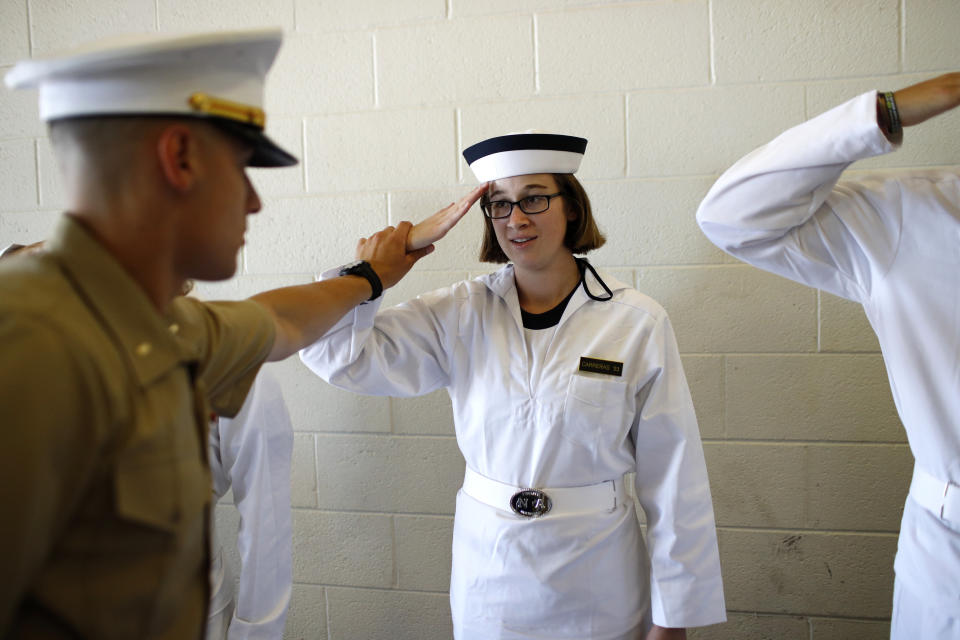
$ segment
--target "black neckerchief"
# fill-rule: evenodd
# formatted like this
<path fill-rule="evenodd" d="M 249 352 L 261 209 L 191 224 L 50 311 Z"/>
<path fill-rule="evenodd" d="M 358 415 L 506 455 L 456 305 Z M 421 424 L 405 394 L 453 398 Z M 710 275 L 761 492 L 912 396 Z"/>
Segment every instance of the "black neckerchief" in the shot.
<path fill-rule="evenodd" d="M 613 296 L 612 292 L 606 284 L 600 277 L 596 271 L 585 258 L 575 258 L 579 270 L 581 275 L 581 281 L 583 284 L 584 290 L 589 298 L 593 300 L 602 302 L 611 300 Z M 602 297 L 596 296 L 589 290 L 586 279 L 586 272 L 588 269 L 606 293 L 606 297 Z"/>

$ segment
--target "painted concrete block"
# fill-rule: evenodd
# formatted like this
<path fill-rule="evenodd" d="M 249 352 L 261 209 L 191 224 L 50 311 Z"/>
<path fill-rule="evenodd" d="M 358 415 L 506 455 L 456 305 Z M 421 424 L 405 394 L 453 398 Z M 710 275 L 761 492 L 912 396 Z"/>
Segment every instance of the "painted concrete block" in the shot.
<path fill-rule="evenodd" d="M 892 534 L 826 534 L 805 532 L 729 530 L 721 528 L 718 532 L 727 608 L 736 611 L 794 614 L 815 611 L 824 616 L 880 618 L 889 615 L 892 601 L 893 575 L 892 565 L 896 549 L 896 536 Z"/>
<path fill-rule="evenodd" d="M 433 21 L 443 19 L 446 14 L 446 0 L 392 0 L 386 3 L 381 0 L 355 0 L 349 3 L 339 2 L 318 2 L 314 0 L 295 0 L 297 31 L 304 32 L 348 31 L 401 24 Z"/>
<path fill-rule="evenodd" d="M 386 226 L 386 197 L 378 194 L 347 194 L 321 197 L 295 198 L 282 198 L 269 201 L 261 213 L 248 218 L 245 272 L 253 274 L 286 273 L 318 273 L 353 260 L 358 239 L 370 235 Z"/>
<path fill-rule="evenodd" d="M 411 189 L 436 188 L 456 183 L 457 151 L 455 147 L 455 122 L 453 109 L 438 108 L 349 114 L 306 119 L 306 150 L 307 188 L 311 192 L 346 191 L 367 191 L 379 189 Z"/>
<path fill-rule="evenodd" d="M 879 353 L 880 347 L 876 336 L 860 304 L 824 292 L 820 292 L 820 352 L 868 352 Z"/>
<path fill-rule="evenodd" d="M 682 357 L 684 370 L 695 408 L 702 439 L 720 438 L 724 437 L 724 402 L 723 379 L 724 365 L 722 356 L 707 356 L 688 355 Z"/>
<path fill-rule="evenodd" d="M 39 118 L 38 99 L 36 90 L 11 90 L 4 86 L 0 91 L 0 139 L 40 137 L 45 135 L 45 127 Z M 0 23 L 7 24 L 3 19 L 3 13 L 14 3 L 6 2 L 0 5 Z M 0 66 L 0 79 L 11 70 L 13 66 Z M 0 56 L 6 44 L 6 31 L 4 41 L 0 41 Z M 23 58 L 28 56 L 24 52 Z"/>
<path fill-rule="evenodd" d="M 726 420 L 728 437 L 770 440 L 823 440 L 904 442 L 904 434 L 894 407 L 882 359 L 879 355 L 860 355 L 790 356 L 729 356 L 726 361 Z"/>
<path fill-rule="evenodd" d="M 388 398 L 362 395 L 335 388 L 318 377 L 301 362 L 299 356 L 295 355 L 276 365 L 282 371 L 278 375 L 295 430 L 306 432 L 345 432 L 386 433 L 390 431 L 390 411 Z"/>
<path fill-rule="evenodd" d="M 390 429 L 390 407 L 388 398 L 363 395 L 338 389 L 324 382 L 299 362 L 306 375 L 302 391 L 304 404 L 311 410 L 311 418 L 297 424 L 298 430 L 322 433 L 388 433 Z"/>
<path fill-rule="evenodd" d="M 913 457 L 906 444 L 871 446 L 809 446 L 807 473 L 808 509 L 808 527 L 814 529 L 858 530 L 898 532 L 902 517 L 903 505 L 909 489 L 914 463 Z"/>
<path fill-rule="evenodd" d="M 637 288 L 662 304 L 668 312 L 682 353 L 752 352 L 774 352 L 813 351 L 816 347 L 816 294 L 813 290 L 750 267 L 735 266 L 670 268 L 652 267 L 637 271 Z"/>
<path fill-rule="evenodd" d="M 558 11 L 581 5 L 596 4 L 596 0 L 486 0 L 480 3 L 473 0 L 450 0 L 451 14 L 456 17 L 467 15 L 479 15 L 499 13 Z M 612 4 L 630 0 L 611 0 L 603 4 Z"/>
<path fill-rule="evenodd" d="M 380 104 L 385 107 L 444 104 L 480 100 L 484 101 L 529 96 L 535 92 L 532 19 L 528 16 L 497 17 L 447 21 L 379 31 L 376 35 L 377 81 Z"/>
<path fill-rule="evenodd" d="M 53 147 L 47 137 L 37 139 L 37 174 L 36 179 L 38 183 L 40 207 L 47 209 L 67 209 L 68 199 L 63 184 L 63 179 Z"/>
<path fill-rule="evenodd" d="M 424 258 L 395 286 L 387 290 L 384 294 L 383 308 L 397 305 L 408 301 L 424 293 L 431 292 L 435 290 L 448 287 L 467 278 L 468 271 L 449 271 L 445 270 L 439 271 L 429 270 L 425 267 L 432 267 L 430 261 L 431 255 Z"/>
<path fill-rule="evenodd" d="M 372 587 L 389 587 L 393 585 L 393 553 L 392 528 L 390 516 L 295 509 L 293 520 L 293 581 L 314 584 Z"/>
<path fill-rule="evenodd" d="M 0 65 L 11 64 L 30 56 L 29 26 L 28 19 L 27 0 L 7 0 L 0 5 L 0 21 L 4 26 L 4 37 L 0 42 Z M 7 69 L 0 68 L 0 73 L 5 74 Z"/>
<path fill-rule="evenodd" d="M 753 444 L 715 442 L 704 444 L 718 526 L 781 528 L 893 532 L 898 530 L 912 469 L 912 456 L 904 444 L 884 446 Z"/>
<path fill-rule="evenodd" d="M 8 211 L 31 210 L 37 206 L 38 196 L 35 141 L 31 139 L 0 140 L 0 167 L 4 167 L 0 174 L 0 193 L 4 194 L 0 201 L 0 211 Z"/>
<path fill-rule="evenodd" d="M 461 110 L 461 151 L 471 145 L 488 138 L 514 132 L 535 130 L 579 136 L 588 139 L 587 150 L 576 176 L 581 180 L 622 177 L 625 172 L 625 149 L 624 145 L 625 109 L 623 96 L 610 94 L 555 98 L 534 97 L 526 100 L 464 106 Z M 461 156 L 461 174 L 465 183 L 469 185 L 476 184 L 475 177 Z"/>
<path fill-rule="evenodd" d="M 812 640 L 848 640 L 852 639 L 861 640 L 887 640 L 890 636 L 890 620 L 881 621 L 867 620 L 851 620 L 811 618 Z"/>
<path fill-rule="evenodd" d="M 896 0 L 878 0 L 874 2 L 834 2 L 830 0 L 813 0 L 801 3 L 779 0 L 759 5 L 728 0 L 721 0 L 712 4 L 712 21 L 716 76 L 718 83 L 765 82 L 827 77 L 839 77 L 896 72 L 898 68 L 899 4 Z"/>
<path fill-rule="evenodd" d="M 810 635 L 809 626 L 809 621 L 805 618 L 797 616 L 778 616 L 728 612 L 728 619 L 726 623 L 688 629 L 688 636 L 690 640 L 809 640 Z"/>
<path fill-rule="evenodd" d="M 291 468 L 291 504 L 295 507 L 306 507 L 315 508 L 317 504 L 317 483 L 315 443 L 313 435 L 299 433 L 294 435 L 294 443 Z"/>
<path fill-rule="evenodd" d="M 0 213 L 0 249 L 8 244 L 15 243 L 26 245 L 47 238 L 51 236 L 62 214 L 58 211 L 23 211 Z"/>
<path fill-rule="evenodd" d="M 327 593 L 329 605 L 329 640 L 354 640 L 362 638 L 389 638 L 393 640 L 449 640 L 453 635 L 448 596 L 444 594 L 433 594 L 402 591 L 367 590 L 339 588 L 328 588 Z"/>
<path fill-rule="evenodd" d="M 806 483 L 805 457 L 807 452 L 803 447 L 760 444 L 754 445 L 721 443 L 705 443 L 704 449 L 711 481 L 711 490 L 718 526 L 781 527 L 802 527 L 806 519 L 806 497 L 804 490 Z"/>
<path fill-rule="evenodd" d="M 268 76 L 266 88 L 266 109 L 268 114 L 280 114 L 300 117 L 311 115 L 366 110 L 374 107 L 374 69 L 372 36 L 367 33 L 356 32 L 344 34 L 291 34 L 286 37 L 275 64 Z"/>
<path fill-rule="evenodd" d="M 92 40 L 129 33 L 145 33 L 157 30 L 155 0 L 77 0 L 66 3 L 48 1 L 30 2 L 31 43 L 33 56 L 39 56 L 59 52 Z"/>
<path fill-rule="evenodd" d="M 293 30 L 293 0 L 207 0 L 202 3 L 185 2 L 184 0 L 157 0 L 157 16 L 160 30 L 167 32 L 189 32 L 280 27 L 287 33 Z"/>
<path fill-rule="evenodd" d="M 290 605 L 283 638 L 287 640 L 328 640 L 325 587 L 313 585 L 293 584 Z"/>
<path fill-rule="evenodd" d="M 785 129 L 803 120 L 803 91 L 801 86 L 782 85 L 778 86 L 757 86 L 719 87 L 685 90 L 632 93 L 628 95 L 627 120 L 628 175 L 636 177 L 709 174 L 719 175 L 737 160 L 754 148 L 768 141 Z M 737 123 L 737 126 L 717 126 L 718 122 Z"/>
<path fill-rule="evenodd" d="M 678 178 L 662 180 L 636 180 L 601 182 L 589 182 L 585 184 L 597 223 L 607 238 L 607 244 L 589 256 L 596 264 L 631 266 L 707 264 L 728 263 L 734 261 L 708 241 L 695 222 L 695 210 L 713 182 L 712 178 Z"/>
<path fill-rule="evenodd" d="M 454 439 L 449 437 L 336 435 L 318 434 L 319 504 L 322 509 L 341 509 L 403 513 L 452 515 L 455 504 L 455 492 L 462 482 L 464 464 Z"/>
<path fill-rule="evenodd" d="M 448 517 L 404 516 L 394 516 L 398 576 L 397 585 L 401 589 L 447 593 L 449 589 L 453 519 Z"/>
<path fill-rule="evenodd" d="M 904 69 L 911 71 L 925 71 L 955 70 L 956 61 L 960 56 L 960 43 L 956 37 L 957 28 L 960 27 L 960 13 L 954 0 L 904 0 L 904 38 L 903 51 Z"/>
<path fill-rule="evenodd" d="M 709 82 L 710 60 L 708 3 L 702 0 L 685 0 L 677 2 L 655 0 L 641 3 L 588 8 L 538 15 L 536 21 L 540 89 L 544 94 L 616 91 L 648 88 L 703 85 Z"/>

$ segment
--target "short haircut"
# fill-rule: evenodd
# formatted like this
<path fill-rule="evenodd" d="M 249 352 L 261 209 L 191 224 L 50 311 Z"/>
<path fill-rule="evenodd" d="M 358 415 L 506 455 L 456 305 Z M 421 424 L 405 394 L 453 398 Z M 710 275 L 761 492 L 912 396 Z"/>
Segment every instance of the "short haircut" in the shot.
<path fill-rule="evenodd" d="M 599 230 L 593 218 L 591 204 L 584 188 L 573 174 L 551 174 L 557 183 L 558 189 L 563 195 L 567 209 L 573 212 L 575 217 L 567 222 L 564 244 L 573 254 L 585 254 L 604 245 L 606 238 Z M 498 243 L 491 218 L 484 216 L 485 228 L 479 259 L 483 262 L 506 263 L 510 261 Z M 490 201 L 486 191 L 481 198 L 481 207 Z"/>

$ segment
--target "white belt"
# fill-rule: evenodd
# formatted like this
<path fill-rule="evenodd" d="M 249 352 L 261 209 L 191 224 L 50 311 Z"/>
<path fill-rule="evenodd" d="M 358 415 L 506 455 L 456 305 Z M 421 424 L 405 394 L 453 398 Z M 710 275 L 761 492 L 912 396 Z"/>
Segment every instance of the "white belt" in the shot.
<path fill-rule="evenodd" d="M 545 515 L 562 515 L 597 512 L 611 512 L 629 500 L 624 481 L 620 478 L 586 486 L 551 488 L 531 488 L 509 485 L 486 477 L 467 468 L 462 489 L 464 493 L 481 502 L 499 509 L 512 512 L 523 517 L 537 517 Z"/>
<path fill-rule="evenodd" d="M 939 480 L 916 465 L 915 466 L 909 494 L 913 500 L 938 517 L 945 520 L 960 523 L 960 486 L 952 483 Z"/>

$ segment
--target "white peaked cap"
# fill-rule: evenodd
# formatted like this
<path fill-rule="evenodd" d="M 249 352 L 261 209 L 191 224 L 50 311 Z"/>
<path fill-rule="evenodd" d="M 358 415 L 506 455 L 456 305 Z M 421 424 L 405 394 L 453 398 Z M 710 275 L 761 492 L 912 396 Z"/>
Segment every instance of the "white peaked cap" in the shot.
<path fill-rule="evenodd" d="M 58 55 L 19 62 L 4 78 L 9 88 L 38 88 L 40 117 L 45 121 L 88 116 L 144 116 L 159 115 L 207 118 L 255 145 L 252 166 L 288 166 L 298 161 L 263 134 L 266 118 L 263 110 L 265 79 L 282 43 L 282 33 L 278 28 L 171 36 L 156 34 L 132 35 L 96 41 Z"/>
<path fill-rule="evenodd" d="M 488 139 L 474 144 L 463 151 L 463 156 L 480 183 L 514 176 L 545 173 L 572 174 L 578 170 L 584 154 L 587 143 L 586 139 L 573 136 L 532 131 L 513 133 Z"/>

